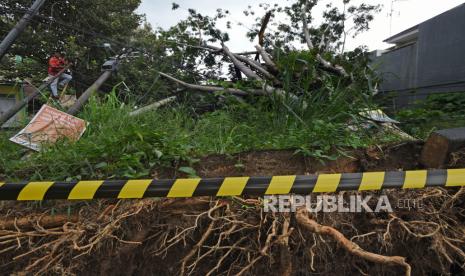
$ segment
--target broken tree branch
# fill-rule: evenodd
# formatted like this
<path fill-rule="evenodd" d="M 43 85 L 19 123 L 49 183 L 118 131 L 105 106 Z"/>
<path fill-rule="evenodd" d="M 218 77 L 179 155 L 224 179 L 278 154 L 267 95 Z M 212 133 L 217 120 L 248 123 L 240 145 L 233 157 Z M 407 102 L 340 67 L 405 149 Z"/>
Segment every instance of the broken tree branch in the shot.
<path fill-rule="evenodd" d="M 224 52 L 231 60 L 234 65 L 240 70 L 249 78 L 257 80 L 262 80 L 260 77 L 243 63 L 236 58 L 234 54 L 230 52 L 229 48 L 224 44 L 222 44 L 222 47 Z"/>
<path fill-rule="evenodd" d="M 273 80 L 274 83 L 278 82 L 274 75 L 273 75 L 264 68 L 261 65 L 261 64 L 255 61 L 244 56 L 243 56 L 236 54 L 230 52 L 232 56 L 233 56 L 238 60 L 249 65 L 251 67 L 260 73 L 265 77 L 268 79 Z M 213 50 L 217 52 L 223 51 L 225 54 L 229 56 L 224 50 L 224 47 L 223 49 L 208 45 L 207 44 L 207 49 Z M 241 70 L 239 66 L 239 70 Z M 237 67 L 236 63 L 235 66 Z"/>
<path fill-rule="evenodd" d="M 256 45 L 255 47 L 263 59 L 265 63 L 273 72 L 277 72 L 279 71 L 276 65 L 268 54 L 260 45 Z"/>
<path fill-rule="evenodd" d="M 175 78 L 170 75 L 167 74 L 162 72 L 158 72 L 160 75 L 187 88 L 206 92 L 226 92 L 235 95 L 241 96 L 245 96 L 251 94 L 257 94 L 254 92 L 248 93 L 248 92 L 238 89 L 232 88 L 228 88 L 213 86 L 199 85 L 187 83 L 181 80 Z"/>
<path fill-rule="evenodd" d="M 251 67 L 260 73 L 265 77 L 268 79 L 274 81 L 272 82 L 278 83 L 278 81 L 273 74 L 272 74 L 262 67 L 260 63 L 246 57 L 243 55 L 260 53 L 256 51 L 251 51 L 253 52 L 236 53 L 232 53 L 233 56 L 238 60 L 249 65 Z M 217 47 L 210 45 L 205 44 L 202 46 L 197 46 L 193 45 L 183 44 L 185 46 L 197 49 L 206 50 L 212 53 L 219 54 L 224 52 L 222 48 Z"/>
<path fill-rule="evenodd" d="M 129 116 L 137 116 L 144 113 L 155 110 L 162 106 L 166 105 L 176 100 L 177 96 L 173 96 L 156 102 L 152 104 L 146 106 L 136 110 L 130 113 Z"/>
<path fill-rule="evenodd" d="M 265 32 L 269 22 L 272 14 L 271 11 L 268 11 L 263 18 L 261 23 L 261 27 L 258 34 L 258 46 L 259 44 L 262 48 L 264 44 Z M 260 53 L 257 53 L 255 57 L 255 60 L 258 61 L 259 59 Z"/>
<path fill-rule="evenodd" d="M 260 30 L 258 34 L 259 41 L 259 45 L 262 46 L 264 45 L 264 38 L 265 32 L 271 17 L 272 13 L 271 11 L 268 11 L 265 15 L 262 21 Z"/>
<path fill-rule="evenodd" d="M 244 73 L 247 77 L 260 81 L 262 81 L 262 78 L 261 78 L 254 72 L 244 64 L 237 59 L 229 50 L 228 47 L 226 47 L 223 43 L 223 49 L 224 53 L 228 56 L 236 67 Z M 263 90 L 269 94 L 275 94 L 281 97 L 285 97 L 286 96 L 286 92 L 281 89 L 276 88 L 264 83 L 263 88 Z M 289 95 L 292 99 L 297 100 L 297 96 L 293 95 L 294 94 L 289 94 Z"/>
<path fill-rule="evenodd" d="M 273 75 L 264 68 L 257 62 L 253 60 L 247 58 L 243 56 L 241 56 L 235 55 L 236 58 L 241 61 L 247 64 L 254 69 L 255 69 L 264 76 L 268 79 L 272 80 L 273 82 L 277 83 L 279 82 L 274 75 Z"/>

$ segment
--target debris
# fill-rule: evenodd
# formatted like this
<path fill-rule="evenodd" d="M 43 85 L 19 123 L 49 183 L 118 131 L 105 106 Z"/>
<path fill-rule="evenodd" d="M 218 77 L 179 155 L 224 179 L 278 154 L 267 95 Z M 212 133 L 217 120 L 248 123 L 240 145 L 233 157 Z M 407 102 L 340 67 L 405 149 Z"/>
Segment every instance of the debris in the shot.
<path fill-rule="evenodd" d="M 76 95 L 65 95 L 67 94 L 60 96 L 59 102 L 61 106 L 61 107 L 65 108 L 69 108 L 75 104 L 77 100 Z"/>
<path fill-rule="evenodd" d="M 371 120 L 375 122 L 381 123 L 385 123 L 400 124 L 400 122 L 393 119 L 386 115 L 381 109 L 376 109 L 378 110 L 369 110 L 363 111 L 359 113 L 360 115 L 361 116 L 367 119 Z"/>
<path fill-rule="evenodd" d="M 42 145 L 48 143 L 54 143 L 63 138 L 67 138 L 73 141 L 77 141 L 85 131 L 87 126 L 87 122 L 83 120 L 53 108 L 47 105 L 43 105 L 42 107 L 29 124 L 10 140 L 11 141 L 36 151 L 40 150 Z"/>

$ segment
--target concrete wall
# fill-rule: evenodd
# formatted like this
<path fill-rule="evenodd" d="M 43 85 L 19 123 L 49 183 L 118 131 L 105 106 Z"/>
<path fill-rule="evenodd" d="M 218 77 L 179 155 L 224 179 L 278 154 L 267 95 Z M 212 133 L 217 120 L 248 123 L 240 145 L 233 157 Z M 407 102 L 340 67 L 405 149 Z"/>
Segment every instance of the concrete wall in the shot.
<path fill-rule="evenodd" d="M 465 92 L 465 4 L 462 5 L 423 23 L 418 26 L 419 32 L 417 41 L 412 44 L 386 53 L 375 59 L 374 63 L 378 65 L 378 70 L 383 79 L 380 89 L 384 93 L 397 92 L 397 104 L 401 106 L 412 103 L 417 100 L 423 98 L 432 93 L 457 92 Z"/>
<path fill-rule="evenodd" d="M 378 58 L 374 68 L 378 68 L 381 74 L 383 80 L 381 88 L 384 91 L 393 91 L 402 90 L 406 88 L 414 87 L 416 84 L 416 66 L 417 44 L 415 43 L 394 50 L 384 54 Z"/>

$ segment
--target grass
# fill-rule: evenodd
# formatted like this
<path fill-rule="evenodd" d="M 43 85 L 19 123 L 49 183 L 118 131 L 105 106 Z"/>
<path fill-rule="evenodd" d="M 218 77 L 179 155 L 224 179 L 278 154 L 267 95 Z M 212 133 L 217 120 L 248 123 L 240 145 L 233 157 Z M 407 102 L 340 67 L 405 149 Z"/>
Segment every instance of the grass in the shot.
<path fill-rule="evenodd" d="M 433 94 L 427 97 L 427 99 L 419 102 L 411 108 L 400 110 L 395 116 L 398 120 L 402 122 L 402 129 L 415 136 L 422 139 L 426 139 L 430 134 L 432 132 L 439 129 L 443 129 L 461 127 L 465 127 L 465 116 L 463 113 L 463 107 L 465 104 L 465 92 L 454 92 L 456 93 L 437 94 Z"/>
<path fill-rule="evenodd" d="M 230 107 L 201 115 L 197 115 L 184 106 L 162 109 L 136 117 L 129 117 L 130 107 L 120 102 L 111 94 L 101 101 L 92 99 L 80 116 L 91 123 L 84 135 L 76 144 L 63 141 L 45 148 L 42 152 L 33 154 L 28 159 L 22 158 L 27 150 L 8 141 L 12 133 L 0 133 L 0 177 L 9 180 L 29 179 L 34 180 L 68 180 L 111 178 L 139 178 L 149 176 L 151 168 L 171 168 L 181 162 L 190 166 L 197 161 L 197 157 L 212 154 L 230 154 L 251 150 L 278 149 L 296 149 L 297 152 L 323 159 L 334 158 L 335 149 L 363 147 L 374 142 L 372 137 L 367 133 L 356 133 L 347 129 L 347 121 L 351 116 L 340 116 L 329 119 L 326 112 L 322 110 L 313 113 L 312 117 L 302 120 L 290 113 L 278 112 L 267 107 L 258 108 L 247 104 L 229 105 Z"/>

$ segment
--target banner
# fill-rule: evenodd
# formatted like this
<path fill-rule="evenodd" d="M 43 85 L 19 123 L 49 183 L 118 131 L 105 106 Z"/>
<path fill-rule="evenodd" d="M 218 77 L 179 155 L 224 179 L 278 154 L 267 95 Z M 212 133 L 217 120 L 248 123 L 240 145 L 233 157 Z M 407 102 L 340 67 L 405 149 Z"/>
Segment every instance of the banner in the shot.
<path fill-rule="evenodd" d="M 42 145 L 48 144 L 52 144 L 61 139 L 65 138 L 74 141 L 78 141 L 87 128 L 87 122 L 83 120 L 51 107 L 47 105 L 43 105 L 39 112 L 34 117 L 29 124 L 16 135 L 9 140 L 11 141 L 36 151 L 40 151 Z"/>

